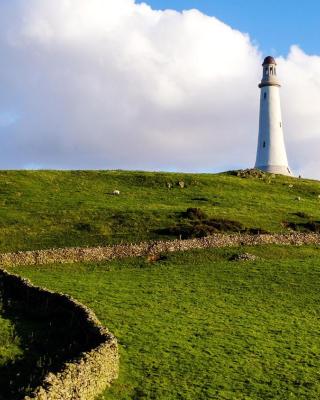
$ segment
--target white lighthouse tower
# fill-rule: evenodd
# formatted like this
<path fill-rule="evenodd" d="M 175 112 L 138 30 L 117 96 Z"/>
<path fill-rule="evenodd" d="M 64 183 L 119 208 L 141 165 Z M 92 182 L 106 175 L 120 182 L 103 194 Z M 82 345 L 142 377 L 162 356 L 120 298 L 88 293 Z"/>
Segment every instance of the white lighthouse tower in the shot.
<path fill-rule="evenodd" d="M 272 173 L 293 176 L 289 167 L 285 147 L 283 131 L 279 90 L 280 86 L 277 76 L 276 63 L 273 57 L 267 56 L 263 63 L 263 77 L 259 87 L 261 89 L 260 102 L 259 134 L 256 161 L 255 168 Z"/>

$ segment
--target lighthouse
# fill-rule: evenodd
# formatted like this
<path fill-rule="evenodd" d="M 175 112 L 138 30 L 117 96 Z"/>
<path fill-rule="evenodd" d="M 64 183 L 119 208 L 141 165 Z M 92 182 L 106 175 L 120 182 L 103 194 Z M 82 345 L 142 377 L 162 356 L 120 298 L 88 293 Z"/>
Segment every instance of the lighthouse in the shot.
<path fill-rule="evenodd" d="M 263 76 L 259 87 L 261 91 L 260 98 L 259 135 L 255 168 L 271 173 L 292 176 L 292 173 L 288 165 L 283 132 L 283 124 L 282 120 L 279 90 L 281 86 L 277 77 L 277 65 L 273 57 L 269 56 L 264 59 L 263 65 Z"/>

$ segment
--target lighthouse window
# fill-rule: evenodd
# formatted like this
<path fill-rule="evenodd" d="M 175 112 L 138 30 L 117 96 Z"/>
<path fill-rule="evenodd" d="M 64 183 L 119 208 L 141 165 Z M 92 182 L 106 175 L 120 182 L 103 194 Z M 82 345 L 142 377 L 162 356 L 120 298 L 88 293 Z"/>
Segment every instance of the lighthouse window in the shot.
<path fill-rule="evenodd" d="M 268 98 L 267 97 L 267 93 L 265 91 L 264 93 L 264 99 Z"/>
<path fill-rule="evenodd" d="M 264 140 L 263 144 L 263 148 L 267 147 L 266 146 L 266 142 Z"/>
<path fill-rule="evenodd" d="M 280 127 L 282 127 L 282 122 L 280 122 Z"/>

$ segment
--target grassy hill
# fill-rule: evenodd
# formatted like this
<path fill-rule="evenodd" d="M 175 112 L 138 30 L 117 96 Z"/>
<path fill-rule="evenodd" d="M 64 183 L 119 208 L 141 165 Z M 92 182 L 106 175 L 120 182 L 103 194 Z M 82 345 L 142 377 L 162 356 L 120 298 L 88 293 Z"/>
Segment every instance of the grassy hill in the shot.
<path fill-rule="evenodd" d="M 154 263 L 149 263 L 145 258 L 107 262 L 99 264 L 49 265 L 38 267 L 15 267 L 13 271 L 29 278 L 35 283 L 57 291 L 70 294 L 93 309 L 102 322 L 112 330 L 119 340 L 121 358 L 119 379 L 99 399 L 111 400 L 148 399 L 166 400 L 249 399 L 253 400 L 268 399 L 318 399 L 320 395 L 319 371 L 320 365 L 320 307 L 319 278 L 320 274 L 319 249 L 315 247 L 263 246 L 243 249 L 214 249 L 171 254 Z M 246 251 L 260 257 L 255 261 L 230 261 L 234 255 Z"/>
<path fill-rule="evenodd" d="M 214 249 L 166 255 L 154 263 L 143 258 L 91 264 L 49 265 L 38 267 L 14 267 L 13 271 L 29 278 L 35 283 L 71 295 L 92 308 L 100 319 L 119 339 L 121 358 L 121 371 L 119 379 L 100 399 L 231 399 L 314 399 L 320 397 L 319 372 L 320 363 L 319 318 L 319 249 L 315 247 L 260 246 L 246 249 Z M 0 252 L 57 247 L 97 245 L 153 239 L 200 236 L 216 232 L 279 232 L 289 230 L 320 231 L 320 182 L 251 172 L 214 174 L 188 174 L 109 171 L 1 171 L 0 176 Z M 28 372 L 37 367 L 37 352 L 27 344 L 30 327 L 34 330 L 35 322 L 1 314 L 0 321 L 0 371 L 4 393 L 12 393 L 10 371 L 23 370 Z M 245 251 L 253 253 L 260 258 L 250 262 L 231 261 L 234 255 Z M 14 383 L 21 391 L 31 391 L 32 383 L 25 382 L 25 376 L 20 374 Z M 115 189 L 121 192 L 119 196 L 111 194 Z"/>
<path fill-rule="evenodd" d="M 0 171 L 0 252 L 45 248 L 96 245 L 154 239 L 199 236 L 218 231 L 251 231 L 263 230 L 273 232 L 285 231 L 286 229 L 319 230 L 320 210 L 320 183 L 316 181 L 297 179 L 266 174 L 259 177 L 244 174 L 244 178 L 233 173 L 213 174 L 191 174 L 105 171 Z M 185 212 L 189 208 L 201 209 L 200 215 Z M 114 190 L 120 190 L 120 196 L 111 195 Z M 184 188 L 179 187 L 179 182 L 183 182 Z"/>

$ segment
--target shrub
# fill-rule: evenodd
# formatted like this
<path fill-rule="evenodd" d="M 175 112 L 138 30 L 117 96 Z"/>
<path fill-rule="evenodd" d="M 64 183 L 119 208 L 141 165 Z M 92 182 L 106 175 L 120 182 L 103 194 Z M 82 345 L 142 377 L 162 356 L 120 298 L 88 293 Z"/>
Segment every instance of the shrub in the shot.
<path fill-rule="evenodd" d="M 185 213 L 183 213 L 184 216 L 189 219 L 198 219 L 202 220 L 207 218 L 207 215 L 199 208 L 188 208 Z"/>

